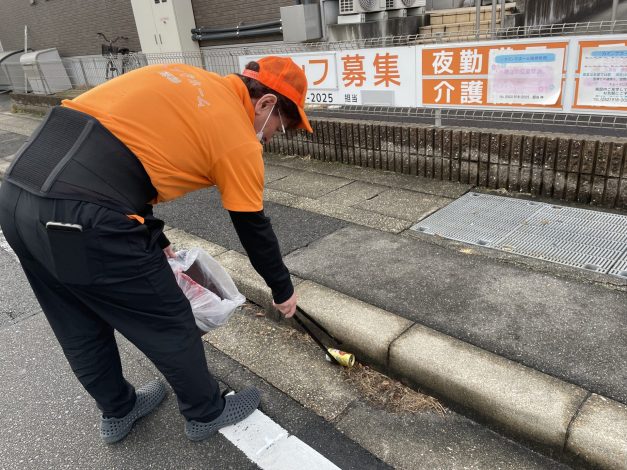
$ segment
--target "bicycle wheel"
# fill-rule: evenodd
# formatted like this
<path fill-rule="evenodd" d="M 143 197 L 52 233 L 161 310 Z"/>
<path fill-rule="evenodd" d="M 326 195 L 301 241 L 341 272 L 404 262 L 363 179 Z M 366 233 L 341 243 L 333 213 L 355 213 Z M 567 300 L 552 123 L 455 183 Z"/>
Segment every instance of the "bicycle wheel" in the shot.
<path fill-rule="evenodd" d="M 142 66 L 139 60 L 135 55 L 130 54 L 124 58 L 122 64 L 122 73 L 124 73 L 141 68 Z"/>
<path fill-rule="evenodd" d="M 109 58 L 106 65 L 106 79 L 108 80 L 115 77 L 119 75 L 119 70 L 115 61 L 111 58 Z"/>

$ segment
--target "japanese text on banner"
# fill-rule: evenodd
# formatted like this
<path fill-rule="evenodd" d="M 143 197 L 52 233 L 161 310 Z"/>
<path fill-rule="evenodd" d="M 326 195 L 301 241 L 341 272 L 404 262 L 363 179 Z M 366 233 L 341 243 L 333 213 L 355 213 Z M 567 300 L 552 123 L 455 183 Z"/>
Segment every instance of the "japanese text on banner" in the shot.
<path fill-rule="evenodd" d="M 489 107 L 494 105 L 511 107 L 522 106 L 540 106 L 561 107 L 562 73 L 567 42 L 551 43 L 538 52 L 538 43 L 507 42 L 493 45 L 474 44 L 440 47 L 425 47 L 421 49 L 422 63 L 421 89 L 422 93 L 422 104 L 429 106 Z"/>
<path fill-rule="evenodd" d="M 580 45 L 579 66 L 579 75 L 577 79 L 575 103 L 575 108 L 596 109 L 605 109 L 609 108 L 618 111 L 627 111 L 627 42 L 607 41 L 582 41 Z"/>
<path fill-rule="evenodd" d="M 415 74 L 415 47 L 397 47 L 393 48 L 363 49 L 329 53 L 308 53 L 284 55 L 289 57 L 302 67 L 307 77 L 308 83 L 307 104 L 339 104 L 405 106 L 413 106 L 415 102 L 416 79 Z M 241 69 L 250 61 L 258 59 L 262 56 L 241 56 L 239 60 Z"/>
<path fill-rule="evenodd" d="M 415 101 L 415 56 L 413 47 L 399 47 L 395 48 L 366 49 L 345 51 L 338 54 L 338 62 L 337 60 L 340 93 L 344 98 L 345 104 L 404 106 L 412 106 Z"/>

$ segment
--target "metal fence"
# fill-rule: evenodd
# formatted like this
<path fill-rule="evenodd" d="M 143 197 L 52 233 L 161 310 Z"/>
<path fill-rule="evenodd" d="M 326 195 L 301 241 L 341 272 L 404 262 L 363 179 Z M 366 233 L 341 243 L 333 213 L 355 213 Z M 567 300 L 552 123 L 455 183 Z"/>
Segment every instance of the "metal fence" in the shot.
<path fill-rule="evenodd" d="M 621 137 L 627 136 L 627 116 L 564 113 L 537 111 L 530 112 L 520 111 L 447 108 L 443 109 L 375 106 L 342 105 L 344 106 L 310 107 L 310 114 L 328 117 L 379 120 L 390 120 L 400 122 L 416 122 L 429 124 L 437 127 L 444 126 L 460 126 L 479 125 L 484 126 L 488 123 L 495 126 L 519 130 L 532 129 L 559 132 L 571 132 L 577 129 L 587 129 L 591 131 L 612 131 L 604 134 Z"/>
<path fill-rule="evenodd" d="M 0 64 L 0 71 L 7 75 L 14 91 L 19 93 L 32 92 L 48 94 L 71 89 L 81 90 L 97 86 L 110 78 L 147 65 L 162 63 L 184 63 L 223 75 L 240 72 L 239 56 L 264 55 L 347 50 L 351 49 L 408 46 L 424 44 L 485 40 L 627 33 L 627 20 L 573 23 L 522 27 L 501 28 L 491 31 L 487 30 L 433 34 L 422 34 L 361 39 L 340 42 L 288 43 L 283 42 L 226 46 L 205 48 L 198 52 L 145 54 L 132 52 L 129 56 L 85 56 L 62 58 L 62 67 L 45 67 L 50 64 L 40 63 L 26 73 L 19 64 Z M 491 111 L 487 110 L 408 108 L 346 105 L 323 107 L 324 113 L 340 117 L 378 116 L 382 118 L 416 119 L 432 123 L 437 126 L 446 121 L 457 122 L 472 121 L 495 122 L 515 124 L 520 123 L 544 127 L 605 129 L 622 132 L 627 129 L 627 118 L 605 115 L 570 114 L 549 112 Z M 313 107 L 314 112 L 322 109 Z"/>
<path fill-rule="evenodd" d="M 82 90 L 91 88 L 101 84 L 112 78 L 147 65 L 161 63 L 185 63 L 209 70 L 205 65 L 209 61 L 203 57 L 205 53 L 187 53 L 153 54 L 132 53 L 125 56 L 121 55 L 106 57 L 100 55 L 69 57 L 65 57 L 58 61 L 39 61 L 27 70 L 25 66 L 16 63 L 0 64 L 0 72 L 7 76 L 13 92 L 20 93 L 52 94 L 71 89 Z M 64 89 L 62 83 L 67 85 Z"/>

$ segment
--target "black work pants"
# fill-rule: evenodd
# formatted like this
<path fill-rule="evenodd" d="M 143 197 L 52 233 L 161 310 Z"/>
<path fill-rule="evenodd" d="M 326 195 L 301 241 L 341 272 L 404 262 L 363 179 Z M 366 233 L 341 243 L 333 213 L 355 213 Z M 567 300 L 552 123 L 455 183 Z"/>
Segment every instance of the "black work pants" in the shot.
<path fill-rule="evenodd" d="M 165 257 L 156 240 L 158 233 L 119 212 L 89 202 L 42 198 L 5 181 L 0 188 L 0 225 L 7 240 L 19 258 L 26 275 L 76 377 L 95 400 L 103 415 L 121 417 L 131 410 L 135 401 L 135 390 L 124 378 L 119 354 L 114 335 L 116 329 L 143 352 L 163 374 L 176 393 L 181 413 L 189 420 L 209 420 L 220 414 L 224 405 L 217 382 L 208 371 L 202 343 L 188 301 L 178 286 Z M 45 229 L 48 221 L 82 225 L 82 231 L 52 231 Z"/>

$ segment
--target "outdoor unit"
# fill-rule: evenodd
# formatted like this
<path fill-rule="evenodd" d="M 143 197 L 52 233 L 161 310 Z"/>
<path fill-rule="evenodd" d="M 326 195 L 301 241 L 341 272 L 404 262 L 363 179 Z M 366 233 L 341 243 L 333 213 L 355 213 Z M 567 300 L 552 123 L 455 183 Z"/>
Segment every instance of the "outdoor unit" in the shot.
<path fill-rule="evenodd" d="M 377 12 L 385 10 L 386 0 L 340 0 L 340 15 L 349 15 L 353 14 Z"/>
<path fill-rule="evenodd" d="M 300 4 L 280 8 L 282 30 L 284 42 L 302 42 L 321 38 L 323 34 L 321 21 L 320 8 L 319 4 L 310 4 L 304 5 Z"/>
<path fill-rule="evenodd" d="M 50 94 L 71 89 L 72 85 L 63 63 L 56 48 L 51 48 L 23 54 L 20 58 L 22 68 L 30 86 L 35 94 Z"/>
<path fill-rule="evenodd" d="M 408 9 L 413 8 L 421 7 L 425 7 L 426 4 L 426 0 L 386 0 L 386 7 L 385 5 L 386 10 Z"/>

